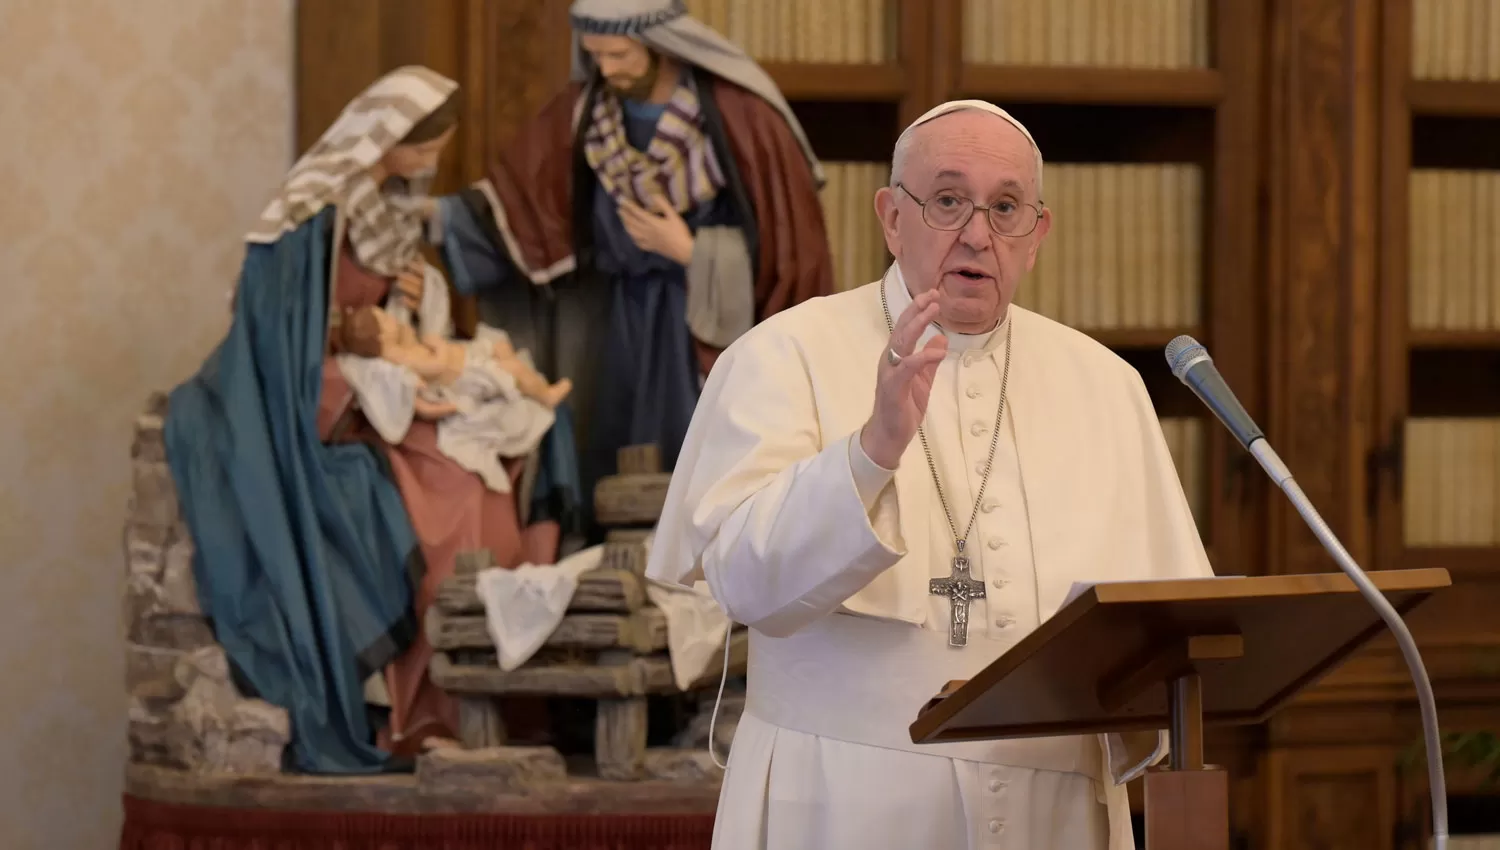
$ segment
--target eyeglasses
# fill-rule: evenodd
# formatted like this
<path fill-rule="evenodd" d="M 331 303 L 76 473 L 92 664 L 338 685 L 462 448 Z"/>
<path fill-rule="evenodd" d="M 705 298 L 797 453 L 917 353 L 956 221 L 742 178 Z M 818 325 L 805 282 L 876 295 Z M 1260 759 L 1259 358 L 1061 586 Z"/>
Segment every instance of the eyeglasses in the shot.
<path fill-rule="evenodd" d="M 1042 206 L 1012 201 L 1004 201 L 988 206 L 977 205 L 973 200 L 943 191 L 926 200 L 919 199 L 902 184 L 897 182 L 898 187 L 923 209 L 923 221 L 932 228 L 947 231 L 962 230 L 977 210 L 984 210 L 989 225 L 993 231 L 1002 236 L 1016 238 L 1027 236 L 1034 231 L 1043 215 Z"/>

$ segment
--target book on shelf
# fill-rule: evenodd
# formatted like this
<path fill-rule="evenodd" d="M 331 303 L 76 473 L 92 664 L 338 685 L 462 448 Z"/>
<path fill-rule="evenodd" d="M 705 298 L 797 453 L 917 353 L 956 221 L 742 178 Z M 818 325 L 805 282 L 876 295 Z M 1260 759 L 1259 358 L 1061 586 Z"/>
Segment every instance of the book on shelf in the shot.
<path fill-rule="evenodd" d="M 1408 547 L 1500 547 L 1500 417 L 1415 417 L 1406 421 L 1403 498 L 1404 539 Z"/>
<path fill-rule="evenodd" d="M 686 0 L 689 14 L 738 45 L 758 62 L 821 64 L 886 64 L 895 62 L 896 0 Z"/>
<path fill-rule="evenodd" d="M 1411 30 L 1412 75 L 1415 79 L 1481 82 L 1500 82 L 1500 0 L 1413 0 Z"/>
<path fill-rule="evenodd" d="M 1408 209 L 1410 242 L 1408 280 L 1409 326 L 1416 331 L 1500 331 L 1500 237 L 1500 170 L 1420 169 L 1411 171 Z"/>
<path fill-rule="evenodd" d="M 878 189 L 889 182 L 889 167 L 886 163 L 866 162 L 824 162 L 826 181 L 820 193 L 834 269 L 836 290 L 841 291 L 856 288 L 880 278 L 891 261 L 874 205 L 874 197 Z"/>
<path fill-rule="evenodd" d="M 1033 271 L 1023 283 L 1015 301 L 1023 306 L 1074 327 L 1088 331 L 1189 328 L 1202 321 L 1204 173 L 1199 165 L 1180 163 L 1055 163 L 1044 166 L 1044 198 L 1053 215 L 1052 229 L 1041 246 Z"/>
<path fill-rule="evenodd" d="M 1160 422 L 1164 437 L 1190 508 L 1201 534 L 1208 535 L 1208 464 L 1206 420 L 1199 417 L 1174 416 L 1161 418 Z"/>
<path fill-rule="evenodd" d="M 1210 0 L 1035 0 L 964 0 L 962 7 L 963 58 L 966 63 L 980 65 L 1115 67 L 1174 69 L 1209 67 Z"/>

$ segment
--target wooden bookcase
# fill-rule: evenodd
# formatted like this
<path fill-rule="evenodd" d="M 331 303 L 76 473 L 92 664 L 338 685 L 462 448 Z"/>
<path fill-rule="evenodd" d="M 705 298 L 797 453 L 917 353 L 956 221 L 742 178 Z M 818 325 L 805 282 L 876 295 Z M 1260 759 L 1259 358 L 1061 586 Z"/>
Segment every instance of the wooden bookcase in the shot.
<path fill-rule="evenodd" d="M 1492 171 L 1500 180 L 1500 81 L 1420 78 L 1414 68 L 1414 0 L 1383 0 L 1381 81 L 1380 240 L 1378 395 L 1381 441 L 1372 454 L 1371 512 L 1376 516 L 1378 561 L 1381 568 L 1442 566 L 1462 578 L 1492 581 L 1500 576 L 1500 545 L 1424 539 L 1418 545 L 1408 540 L 1408 513 L 1414 502 L 1435 495 L 1411 486 L 1421 464 L 1432 460 L 1413 453 L 1407 424 L 1414 419 L 1430 417 L 1495 420 L 1500 417 L 1500 323 L 1476 329 L 1434 327 L 1414 317 L 1413 253 L 1430 232 L 1416 225 L 1424 213 L 1412 196 L 1414 169 L 1455 169 Z M 1442 227 L 1469 227 L 1468 210 L 1445 213 Z M 1495 493 L 1486 507 L 1500 525 L 1500 493 Z M 1500 242 L 1500 219 L 1492 219 L 1488 239 Z M 1465 463 L 1500 463 L 1500 457 L 1486 461 L 1470 457 Z M 1500 298 L 1500 287 L 1491 281 L 1488 288 Z M 1500 275 L 1500 264 L 1489 268 L 1489 274 Z M 1474 232 L 1475 245 L 1484 234 Z"/>

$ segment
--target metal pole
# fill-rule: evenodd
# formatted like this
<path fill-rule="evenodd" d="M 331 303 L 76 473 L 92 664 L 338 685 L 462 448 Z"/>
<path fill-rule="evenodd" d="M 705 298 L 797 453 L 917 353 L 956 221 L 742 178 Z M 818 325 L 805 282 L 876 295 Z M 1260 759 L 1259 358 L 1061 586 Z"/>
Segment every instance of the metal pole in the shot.
<path fill-rule="evenodd" d="M 1201 679 L 1195 672 L 1173 679 L 1169 684 L 1169 705 L 1171 718 L 1169 763 L 1172 771 L 1202 770 L 1204 766 L 1204 736 Z"/>

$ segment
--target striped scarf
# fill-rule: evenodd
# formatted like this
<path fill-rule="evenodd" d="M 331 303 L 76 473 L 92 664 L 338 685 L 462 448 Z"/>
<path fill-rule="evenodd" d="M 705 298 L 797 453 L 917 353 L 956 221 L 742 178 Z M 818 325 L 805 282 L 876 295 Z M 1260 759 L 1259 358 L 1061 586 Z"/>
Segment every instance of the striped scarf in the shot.
<path fill-rule="evenodd" d="M 656 126 L 655 133 L 644 152 L 634 148 L 627 139 L 623 109 L 617 96 L 605 87 L 601 89 L 592 111 L 592 120 L 584 135 L 584 157 L 607 193 L 618 202 L 628 199 L 649 210 L 654 195 L 662 195 L 679 214 L 713 199 L 726 182 L 723 171 L 702 128 L 702 116 L 698 94 L 689 83 L 675 89 Z"/>
<path fill-rule="evenodd" d="M 424 118 L 443 104 L 456 88 L 454 82 L 426 68 L 408 65 L 382 77 L 349 103 L 337 120 L 293 167 L 246 239 L 255 243 L 272 243 L 308 220 L 330 203 L 340 205 L 347 219 L 348 235 L 360 263 L 377 274 L 394 277 L 417 255 L 422 237 L 422 222 L 414 195 L 382 191 L 367 173 Z"/>

